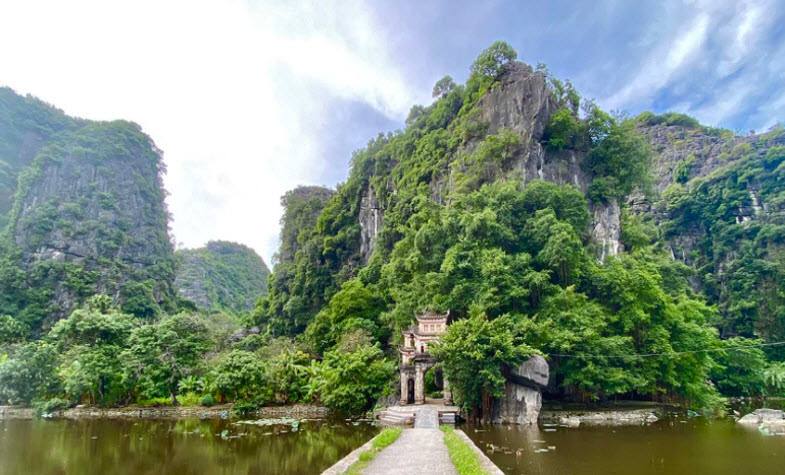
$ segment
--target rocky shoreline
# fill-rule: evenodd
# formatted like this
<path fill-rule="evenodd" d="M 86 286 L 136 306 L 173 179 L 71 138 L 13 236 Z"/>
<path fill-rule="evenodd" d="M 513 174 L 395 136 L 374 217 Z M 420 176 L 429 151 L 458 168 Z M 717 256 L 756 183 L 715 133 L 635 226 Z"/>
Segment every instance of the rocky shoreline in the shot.
<path fill-rule="evenodd" d="M 52 418 L 75 419 L 102 418 L 111 419 L 127 419 L 131 418 L 154 419 L 228 419 L 234 417 L 231 404 L 208 407 L 197 406 L 159 407 L 150 407 L 130 406 L 115 408 L 105 408 L 88 406 L 56 411 L 49 416 Z M 330 415 L 330 410 L 322 406 L 298 404 L 299 405 L 264 407 L 243 417 L 310 419 L 323 419 Z M 0 420 L 7 419 L 31 419 L 35 417 L 34 409 L 15 406 L 0 406 Z"/>
<path fill-rule="evenodd" d="M 757 428 L 762 433 L 769 435 L 785 435 L 785 411 L 767 408 L 760 408 L 738 419 L 737 423 L 744 426 Z"/>
<path fill-rule="evenodd" d="M 657 421 L 666 414 L 666 407 L 652 407 L 654 408 L 632 409 L 597 410 L 542 410 L 538 421 L 542 425 L 556 425 L 566 427 L 593 426 L 615 426 L 646 425 Z"/>

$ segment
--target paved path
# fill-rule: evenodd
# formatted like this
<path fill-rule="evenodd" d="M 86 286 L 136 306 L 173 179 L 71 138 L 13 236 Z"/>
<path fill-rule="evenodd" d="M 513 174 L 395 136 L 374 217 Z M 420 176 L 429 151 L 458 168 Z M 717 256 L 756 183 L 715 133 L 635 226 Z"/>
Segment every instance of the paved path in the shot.
<path fill-rule="evenodd" d="M 415 428 L 432 429 L 438 429 L 439 425 L 439 418 L 437 408 L 426 406 L 422 406 L 417 409 L 414 426 Z"/>
<path fill-rule="evenodd" d="M 363 475 L 384 475 L 401 474 L 458 475 L 449 457 L 446 445 L 444 444 L 442 431 L 437 428 L 416 428 L 414 429 L 405 429 L 397 440 L 388 447 L 380 452 L 367 468 L 363 471 Z M 421 419 L 418 414 L 417 420 Z"/>

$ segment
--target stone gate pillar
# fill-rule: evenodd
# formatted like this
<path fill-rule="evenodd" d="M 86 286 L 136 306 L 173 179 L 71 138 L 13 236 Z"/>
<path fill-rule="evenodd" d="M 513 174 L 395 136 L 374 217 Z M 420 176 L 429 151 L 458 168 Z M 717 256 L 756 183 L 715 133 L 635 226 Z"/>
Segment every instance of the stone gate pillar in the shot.
<path fill-rule="evenodd" d="M 414 404 L 425 404 L 424 370 L 422 364 L 417 363 L 415 367 L 415 371 Z"/>
<path fill-rule="evenodd" d="M 404 371 L 400 371 L 400 395 L 401 393 L 400 401 L 400 405 L 405 405 L 409 402 L 407 401 L 408 395 L 408 374 Z"/>
<path fill-rule="evenodd" d="M 452 397 L 449 382 L 446 377 L 443 376 L 443 400 L 445 405 L 451 405 L 452 403 Z"/>

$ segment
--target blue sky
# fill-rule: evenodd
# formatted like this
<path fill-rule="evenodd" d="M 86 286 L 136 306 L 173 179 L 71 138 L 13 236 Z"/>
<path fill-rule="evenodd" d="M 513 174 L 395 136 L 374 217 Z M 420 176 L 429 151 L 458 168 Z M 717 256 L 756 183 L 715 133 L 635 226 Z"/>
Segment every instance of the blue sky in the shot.
<path fill-rule="evenodd" d="M 689 113 L 708 125 L 725 127 L 743 133 L 753 130 L 762 131 L 785 119 L 785 2 L 766 2 L 584 1 L 491 2 L 451 1 L 414 2 L 406 1 L 373 8 L 373 13 L 388 42 L 393 61 L 416 90 L 424 91 L 445 73 L 461 81 L 466 79 L 469 65 L 481 49 L 498 39 L 506 40 L 518 51 L 520 59 L 531 64 L 545 63 L 556 76 L 571 80 L 585 97 L 595 99 L 605 108 L 634 114 L 646 110 L 661 112 L 672 110 Z M 392 129 L 400 126 L 400 120 L 390 120 L 374 109 L 347 101 L 341 121 Z M 365 138 L 352 136 L 330 144 L 329 149 L 338 156 L 347 156 L 344 149 L 361 146 Z M 344 175 L 339 167 L 327 175 L 326 182 L 340 180 Z"/>
<path fill-rule="evenodd" d="M 637 113 L 643 110 L 687 112 L 707 124 L 741 131 L 764 130 L 785 118 L 785 2 L 772 0 L 728 1 L 421 1 L 145 0 L 5 0 L 0 7 L 0 84 L 40 97 L 73 115 L 102 120 L 121 118 L 137 121 L 164 152 L 174 239 L 180 246 L 195 247 L 211 239 L 230 239 L 252 246 L 269 262 L 278 244 L 279 196 L 299 183 L 333 186 L 347 177 L 350 154 L 379 132 L 399 129 L 411 105 L 429 103 L 432 84 L 446 73 L 463 82 L 476 55 L 498 38 L 510 42 L 524 62 L 545 63 L 556 76 L 572 80 L 581 93 L 608 109 Z"/>

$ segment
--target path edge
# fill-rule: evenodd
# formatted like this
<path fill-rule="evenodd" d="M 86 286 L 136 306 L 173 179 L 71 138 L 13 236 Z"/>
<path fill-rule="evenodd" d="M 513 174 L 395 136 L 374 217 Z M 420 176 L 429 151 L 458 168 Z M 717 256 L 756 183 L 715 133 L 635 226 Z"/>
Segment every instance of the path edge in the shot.
<path fill-rule="evenodd" d="M 374 439 L 379 435 L 377 434 L 364 444 L 351 452 L 323 472 L 322 475 L 340 475 L 346 472 L 350 466 L 358 460 L 361 453 L 372 448 Z"/>
<path fill-rule="evenodd" d="M 482 467 L 488 475 L 504 475 L 504 472 L 490 460 L 484 452 L 460 429 L 456 428 L 454 432 L 460 438 L 474 451 L 478 458 Z"/>

